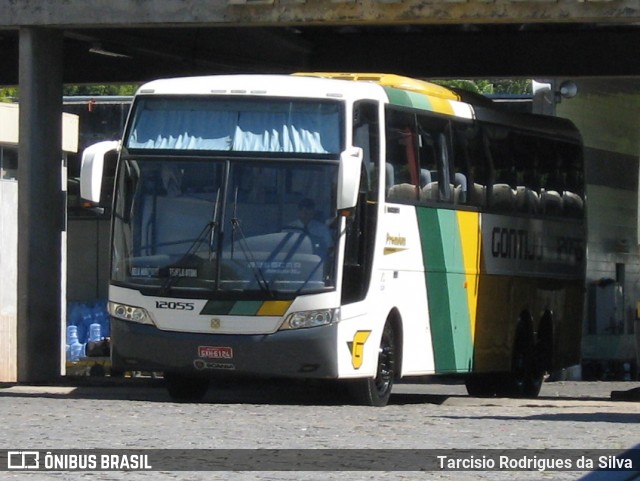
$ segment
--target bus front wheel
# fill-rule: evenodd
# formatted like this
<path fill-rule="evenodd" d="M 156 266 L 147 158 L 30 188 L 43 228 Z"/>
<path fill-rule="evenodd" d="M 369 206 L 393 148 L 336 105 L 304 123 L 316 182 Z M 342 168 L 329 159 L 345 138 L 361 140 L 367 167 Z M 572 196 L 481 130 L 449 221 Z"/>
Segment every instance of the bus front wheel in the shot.
<path fill-rule="evenodd" d="M 396 361 L 397 351 L 395 341 L 395 332 L 391 323 L 387 321 L 382 336 L 380 346 L 378 352 L 378 360 L 376 378 L 359 379 L 351 382 L 351 391 L 353 399 L 359 404 L 364 405 L 380 407 L 386 406 L 390 397 L 396 374 Z"/>
<path fill-rule="evenodd" d="M 209 387 L 209 379 L 185 376 L 180 374 L 167 372 L 164 376 L 167 390 L 172 400 L 178 402 L 195 402 L 201 400 L 205 395 Z"/>

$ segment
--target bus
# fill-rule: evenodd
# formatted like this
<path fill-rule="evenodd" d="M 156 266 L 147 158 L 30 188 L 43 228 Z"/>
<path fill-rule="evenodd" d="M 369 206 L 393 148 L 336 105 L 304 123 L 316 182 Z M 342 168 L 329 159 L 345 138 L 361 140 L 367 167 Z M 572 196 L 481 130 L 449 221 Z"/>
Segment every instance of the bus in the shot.
<path fill-rule="evenodd" d="M 356 404 L 386 406 L 395 381 L 409 377 L 458 376 L 472 396 L 537 396 L 546 373 L 579 363 L 585 274 L 585 208 L 581 137 L 572 122 L 560 118 L 503 112 L 489 104 L 464 102 L 462 94 L 428 82 L 389 74 L 306 73 L 290 75 L 228 75 L 156 80 L 143 85 L 136 93 L 122 140 L 97 143 L 83 153 L 81 186 L 83 198 L 98 200 L 104 156 L 115 150 L 119 153 L 113 200 L 109 303 L 112 367 L 119 371 L 163 372 L 170 397 L 185 401 L 202 399 L 211 380 L 228 376 L 272 377 L 336 380 L 346 386 Z"/>

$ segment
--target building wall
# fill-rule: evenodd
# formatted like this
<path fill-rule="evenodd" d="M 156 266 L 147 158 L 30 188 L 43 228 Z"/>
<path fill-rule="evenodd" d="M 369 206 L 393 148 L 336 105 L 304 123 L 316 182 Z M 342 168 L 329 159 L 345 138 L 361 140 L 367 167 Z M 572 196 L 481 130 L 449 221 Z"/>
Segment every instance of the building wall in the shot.
<path fill-rule="evenodd" d="M 67 301 L 72 302 L 89 303 L 107 299 L 108 289 L 109 252 L 110 233 L 110 222 L 108 218 L 88 217 L 68 217 L 67 227 Z"/>
<path fill-rule="evenodd" d="M 18 257 L 17 253 L 18 241 L 18 197 L 19 179 L 15 179 L 17 172 L 13 165 L 11 169 L 0 168 L 0 382 L 17 382 L 17 307 Z M 19 140 L 19 107 L 15 104 L 0 103 L 0 153 L 16 151 Z M 63 130 L 62 141 L 63 156 L 70 152 L 76 152 L 78 144 L 78 116 L 69 114 L 63 114 L 62 125 Z M 62 318 L 65 319 L 66 282 L 66 235 L 63 231 L 61 235 L 62 252 L 61 257 L 61 276 Z M 66 183 L 66 169 L 63 167 L 60 182 L 63 189 Z M 60 322 L 58 326 L 62 332 L 65 323 Z M 64 163 L 64 159 L 59 160 Z"/>
<path fill-rule="evenodd" d="M 583 357 L 586 363 L 591 360 L 602 361 L 599 376 L 619 376 L 624 370 L 624 363 L 638 364 L 638 351 L 635 332 L 639 327 L 636 317 L 636 307 L 640 299 L 640 250 L 638 238 L 638 173 L 640 146 L 640 92 L 632 79 L 577 79 L 578 96 L 563 100 L 557 106 L 557 115 L 570 118 L 581 131 L 585 146 L 585 171 L 587 187 L 588 256 L 587 269 L 587 301 L 583 340 Z"/>
<path fill-rule="evenodd" d="M 0 315 L 0 382 L 15 382 L 17 378 L 17 225 L 18 185 L 16 181 L 8 180 L 0 180 Z"/>

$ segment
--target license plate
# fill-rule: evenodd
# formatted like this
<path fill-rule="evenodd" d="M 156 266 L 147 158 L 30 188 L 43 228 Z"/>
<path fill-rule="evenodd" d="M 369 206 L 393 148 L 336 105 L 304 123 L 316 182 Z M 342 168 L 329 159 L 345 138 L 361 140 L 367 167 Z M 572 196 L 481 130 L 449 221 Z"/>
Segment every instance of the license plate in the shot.
<path fill-rule="evenodd" d="M 202 346 L 198 346 L 198 355 L 200 358 L 217 359 L 233 359 L 233 351 L 231 347 L 224 347 Z"/>

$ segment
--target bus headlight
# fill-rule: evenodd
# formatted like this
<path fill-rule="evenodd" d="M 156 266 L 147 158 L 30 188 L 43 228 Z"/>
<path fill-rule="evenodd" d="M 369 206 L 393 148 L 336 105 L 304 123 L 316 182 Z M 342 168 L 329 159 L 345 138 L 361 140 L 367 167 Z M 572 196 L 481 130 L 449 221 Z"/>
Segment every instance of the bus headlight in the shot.
<path fill-rule="evenodd" d="M 108 302 L 108 310 L 110 315 L 116 318 L 127 321 L 153 325 L 154 324 L 146 309 L 112 302 Z"/>
<path fill-rule="evenodd" d="M 289 329 L 295 329 L 315 327 L 331 324 L 331 323 L 340 321 L 340 309 L 324 309 L 322 310 L 304 311 L 291 313 L 285 320 L 280 329 L 282 330 Z"/>

